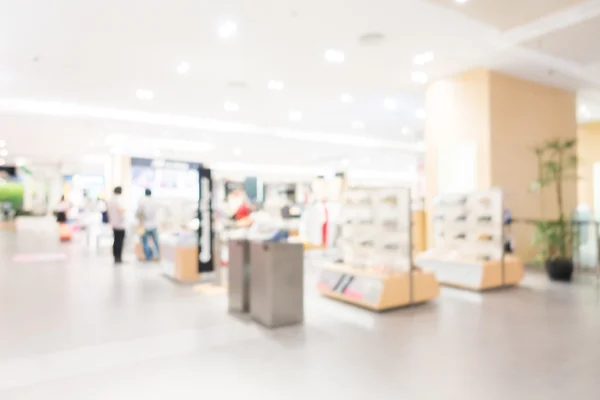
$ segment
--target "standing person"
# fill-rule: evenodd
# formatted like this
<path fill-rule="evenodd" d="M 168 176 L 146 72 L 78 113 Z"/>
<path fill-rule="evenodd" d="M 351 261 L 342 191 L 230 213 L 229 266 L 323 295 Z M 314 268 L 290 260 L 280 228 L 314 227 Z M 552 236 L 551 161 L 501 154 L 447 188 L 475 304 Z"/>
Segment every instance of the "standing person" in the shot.
<path fill-rule="evenodd" d="M 100 212 L 102 220 L 102 224 L 108 224 L 109 222 L 108 210 L 108 206 L 105 200 L 100 196 L 99 195 L 97 202 L 97 208 L 98 212 Z"/>
<path fill-rule="evenodd" d="M 122 192 L 122 188 L 119 186 L 114 189 L 114 194 L 108 205 L 109 222 L 112 227 L 114 236 L 113 249 L 113 253 L 115 264 L 119 264 L 122 263 L 122 254 L 125 237 L 125 210 L 121 196 Z"/>
<path fill-rule="evenodd" d="M 158 223 L 157 219 L 158 211 L 158 205 L 152 197 L 152 193 L 150 189 L 145 189 L 145 197 L 141 199 L 136 214 L 140 223 L 143 227 L 144 231 L 141 237 L 144 254 L 147 261 L 160 258 L 160 248 L 157 227 L 158 229 Z M 149 239 L 152 239 L 155 248 L 155 252 L 150 246 Z"/>
<path fill-rule="evenodd" d="M 70 205 L 66 200 L 64 195 L 63 194 L 60 201 L 57 206 L 56 211 L 57 221 L 59 224 L 63 224 L 67 222 L 67 214 L 69 210 L 70 206 Z"/>

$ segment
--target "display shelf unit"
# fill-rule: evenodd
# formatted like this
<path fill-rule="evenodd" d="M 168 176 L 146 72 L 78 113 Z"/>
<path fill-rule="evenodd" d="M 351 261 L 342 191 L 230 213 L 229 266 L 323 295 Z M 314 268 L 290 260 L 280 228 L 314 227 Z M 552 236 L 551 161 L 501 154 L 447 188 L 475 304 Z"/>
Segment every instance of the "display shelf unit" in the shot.
<path fill-rule="evenodd" d="M 412 266 L 412 215 L 410 190 L 402 188 L 373 188 L 355 187 L 347 190 L 341 214 L 341 234 L 338 241 L 339 255 L 344 263 L 328 264 L 322 268 L 317 289 L 325 296 L 375 311 L 384 311 L 430 300 L 439 295 L 439 286 L 433 273 L 423 271 Z"/>
<path fill-rule="evenodd" d="M 480 291 L 518 284 L 522 280 L 524 273 L 523 263 L 518 257 L 504 254 L 504 239 L 503 198 L 501 190 L 495 188 L 462 195 L 441 196 L 434 201 L 433 222 L 434 248 L 416 257 L 415 262 L 417 266 L 434 271 L 440 283 L 451 286 Z"/>

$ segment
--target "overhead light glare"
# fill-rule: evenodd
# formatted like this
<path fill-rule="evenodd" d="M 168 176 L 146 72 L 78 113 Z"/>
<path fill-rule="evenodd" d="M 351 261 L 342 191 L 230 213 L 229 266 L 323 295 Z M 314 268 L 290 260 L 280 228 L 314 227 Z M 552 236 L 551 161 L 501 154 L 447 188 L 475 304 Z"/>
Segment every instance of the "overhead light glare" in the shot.
<path fill-rule="evenodd" d="M 154 94 L 151 90 L 143 89 L 139 89 L 136 91 L 136 95 L 138 99 L 148 101 L 153 99 L 154 98 Z"/>
<path fill-rule="evenodd" d="M 409 128 L 408 127 L 404 127 L 401 129 L 401 133 L 405 136 L 410 135 L 411 132 Z"/>
<path fill-rule="evenodd" d="M 0 155 L 1 157 L 5 157 L 8 156 L 8 151 L 6 149 L 2 149 L 1 151 L 0 149 Z"/>
<path fill-rule="evenodd" d="M 240 108 L 239 104 L 229 101 L 227 101 L 224 103 L 224 107 L 225 111 L 230 112 L 237 112 L 241 109 Z"/>
<path fill-rule="evenodd" d="M 114 153 L 119 153 L 130 150 L 153 152 L 156 150 L 190 152 L 205 152 L 215 149 L 213 144 L 206 142 L 188 140 L 174 139 L 158 137 L 145 137 L 144 140 L 140 140 L 140 136 L 130 135 L 108 135 L 105 140 L 105 144 L 111 147 Z"/>
<path fill-rule="evenodd" d="M 190 64 L 188 62 L 182 61 L 177 67 L 177 73 L 181 75 L 183 75 L 187 73 L 191 68 Z"/>
<path fill-rule="evenodd" d="M 356 120 L 352 122 L 352 129 L 360 130 L 365 128 L 365 123 L 361 121 L 357 120 Z"/>
<path fill-rule="evenodd" d="M 65 118 L 77 118 L 147 124 L 163 128 L 177 128 L 221 132 L 236 132 L 265 137 L 275 137 L 319 143 L 339 144 L 346 146 L 395 149 L 411 152 L 424 152 L 424 145 L 397 140 L 389 140 L 365 136 L 343 134 L 319 131 L 296 130 L 281 128 L 265 128 L 250 124 L 231 121 L 215 120 L 175 114 L 155 113 L 137 110 L 100 107 L 91 106 L 73 103 L 53 102 L 13 98 L 0 98 L 0 111 L 31 115 L 41 115 Z M 140 141 L 138 136 L 134 142 L 139 145 Z"/>
<path fill-rule="evenodd" d="M 397 108 L 398 104 L 396 99 L 390 98 L 386 98 L 384 101 L 384 107 L 389 110 L 394 110 Z"/>
<path fill-rule="evenodd" d="M 232 21 L 227 21 L 220 25 L 218 32 L 220 37 L 223 38 L 229 38 L 234 36 L 237 32 L 237 25 Z"/>
<path fill-rule="evenodd" d="M 424 65 L 433 61 L 435 57 L 433 52 L 429 51 L 424 53 L 418 54 L 413 57 L 413 64 L 421 66 L 422 65 Z"/>
<path fill-rule="evenodd" d="M 424 84 L 428 82 L 428 76 L 425 72 L 419 71 L 415 71 L 411 73 L 411 79 L 415 82 L 420 84 Z"/>
<path fill-rule="evenodd" d="M 284 88 L 284 82 L 276 80 L 270 80 L 268 83 L 268 88 L 271 90 L 278 91 L 282 91 Z"/>
<path fill-rule="evenodd" d="M 455 0 L 456 3 L 460 4 L 464 4 L 468 2 L 470 0 Z"/>
<path fill-rule="evenodd" d="M 289 116 L 288 114 L 290 120 L 296 122 L 300 121 L 303 119 L 303 115 L 302 112 L 295 110 L 293 110 L 289 112 Z"/>
<path fill-rule="evenodd" d="M 353 96 L 348 93 L 342 93 L 340 97 L 341 102 L 344 103 L 348 104 L 353 102 L 354 100 Z"/>
<path fill-rule="evenodd" d="M 344 53 L 340 50 L 333 49 L 329 49 L 324 53 L 325 60 L 331 63 L 342 63 L 345 61 L 345 57 Z"/>
<path fill-rule="evenodd" d="M 425 119 L 426 117 L 426 111 L 423 109 L 418 109 L 415 114 L 416 118 L 419 119 Z"/>

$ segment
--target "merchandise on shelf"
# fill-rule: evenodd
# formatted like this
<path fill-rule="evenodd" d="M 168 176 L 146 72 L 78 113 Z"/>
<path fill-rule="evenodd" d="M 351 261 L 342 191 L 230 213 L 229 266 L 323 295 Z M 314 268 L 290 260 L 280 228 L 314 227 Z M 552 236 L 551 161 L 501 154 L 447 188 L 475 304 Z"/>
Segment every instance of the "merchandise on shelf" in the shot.
<path fill-rule="evenodd" d="M 401 188 L 396 189 L 362 188 L 349 188 L 346 193 L 346 197 L 341 213 L 341 237 L 338 244 L 341 250 L 341 256 L 345 264 L 357 268 L 370 268 L 378 270 L 393 272 L 406 272 L 410 270 L 412 258 L 411 239 L 411 207 L 410 190 Z"/>
<path fill-rule="evenodd" d="M 504 226 L 502 192 L 498 189 L 491 189 L 471 193 L 467 195 L 442 196 L 435 200 L 434 207 L 434 221 L 433 225 L 434 237 L 434 249 L 436 253 L 449 254 L 454 253 L 466 261 L 475 261 L 475 262 L 501 259 L 503 254 L 503 224 Z"/>
<path fill-rule="evenodd" d="M 446 284 L 476 290 L 482 290 L 517 284 L 523 277 L 523 264 L 517 257 L 504 255 L 504 221 L 503 198 L 501 190 L 495 188 L 462 195 L 441 196 L 435 200 L 433 212 L 433 248 L 415 258 L 416 265 L 434 271 L 439 281 Z"/>

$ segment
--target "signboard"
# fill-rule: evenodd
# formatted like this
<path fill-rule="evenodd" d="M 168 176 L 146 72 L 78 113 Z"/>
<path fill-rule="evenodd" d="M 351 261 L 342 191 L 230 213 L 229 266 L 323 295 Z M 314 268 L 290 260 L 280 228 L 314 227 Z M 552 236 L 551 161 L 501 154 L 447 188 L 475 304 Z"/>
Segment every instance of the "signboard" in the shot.
<path fill-rule="evenodd" d="M 198 167 L 199 183 L 198 218 L 199 219 L 198 232 L 198 271 L 201 273 L 213 272 L 215 268 L 213 253 L 213 242 L 214 238 L 213 225 L 213 212 L 212 208 L 213 188 L 212 176 L 211 169 Z"/>

